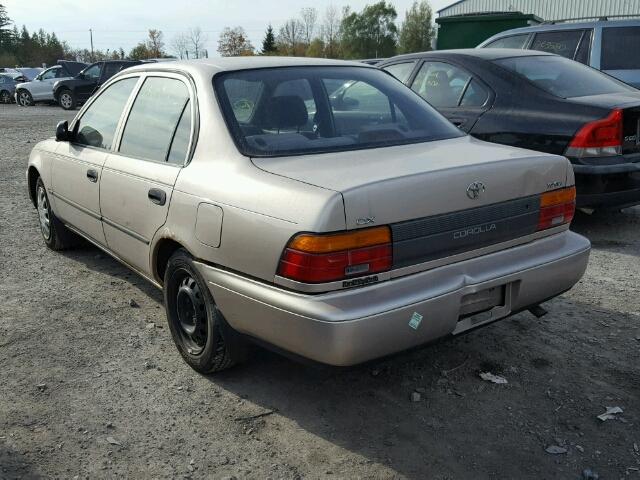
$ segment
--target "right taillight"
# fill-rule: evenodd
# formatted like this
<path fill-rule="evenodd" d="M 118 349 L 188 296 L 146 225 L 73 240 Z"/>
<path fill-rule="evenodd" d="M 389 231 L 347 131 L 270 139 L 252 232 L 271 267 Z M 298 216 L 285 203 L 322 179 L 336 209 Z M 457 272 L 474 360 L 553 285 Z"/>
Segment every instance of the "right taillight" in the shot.
<path fill-rule="evenodd" d="M 565 153 L 567 156 L 577 158 L 619 155 L 622 149 L 623 135 L 623 112 L 619 109 L 614 109 L 606 118 L 587 123 L 575 135 Z"/>
<path fill-rule="evenodd" d="M 537 230 L 542 230 L 571 222 L 575 213 L 575 205 L 576 191 L 574 186 L 547 192 L 541 195 L 539 216 L 538 221 Z"/>

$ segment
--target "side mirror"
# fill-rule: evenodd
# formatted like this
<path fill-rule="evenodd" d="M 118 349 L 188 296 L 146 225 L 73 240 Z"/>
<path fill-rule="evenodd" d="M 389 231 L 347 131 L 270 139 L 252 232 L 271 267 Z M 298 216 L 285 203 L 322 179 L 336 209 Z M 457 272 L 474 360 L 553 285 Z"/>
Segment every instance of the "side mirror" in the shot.
<path fill-rule="evenodd" d="M 68 129 L 68 121 L 62 121 L 57 124 L 56 129 L 56 136 L 55 134 L 56 141 L 69 141 L 70 139 L 70 133 Z"/>

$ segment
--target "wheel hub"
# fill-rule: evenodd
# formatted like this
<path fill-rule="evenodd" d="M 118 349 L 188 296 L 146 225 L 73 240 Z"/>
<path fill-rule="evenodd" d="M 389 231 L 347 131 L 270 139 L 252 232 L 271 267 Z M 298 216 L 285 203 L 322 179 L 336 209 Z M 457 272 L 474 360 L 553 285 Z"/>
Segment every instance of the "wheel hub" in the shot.
<path fill-rule="evenodd" d="M 44 236 L 47 241 L 50 237 L 50 219 L 47 196 L 45 191 L 43 187 L 39 187 L 37 193 L 37 207 L 41 229 Z"/>
<path fill-rule="evenodd" d="M 179 325 L 182 331 L 183 337 L 188 348 L 189 353 L 196 353 L 202 350 L 206 344 L 207 338 L 207 319 L 206 308 L 200 287 L 197 283 L 191 276 L 187 275 L 181 282 L 176 294 L 176 312 Z"/>
<path fill-rule="evenodd" d="M 61 104 L 65 107 L 70 107 L 71 105 L 71 98 L 69 94 L 64 93 L 64 94 L 61 95 L 60 100 Z"/>

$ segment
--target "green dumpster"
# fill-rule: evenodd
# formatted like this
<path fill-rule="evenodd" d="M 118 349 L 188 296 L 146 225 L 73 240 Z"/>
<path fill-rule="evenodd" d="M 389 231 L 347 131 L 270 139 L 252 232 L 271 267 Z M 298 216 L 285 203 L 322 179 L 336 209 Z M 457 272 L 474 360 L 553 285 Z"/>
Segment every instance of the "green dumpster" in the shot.
<path fill-rule="evenodd" d="M 534 25 L 541 23 L 542 19 L 532 14 L 524 14 L 520 12 L 501 12 L 497 13 L 482 13 L 440 17 L 435 20 L 438 25 L 437 49 L 473 48 L 486 39 L 497 33 L 510 29 Z"/>

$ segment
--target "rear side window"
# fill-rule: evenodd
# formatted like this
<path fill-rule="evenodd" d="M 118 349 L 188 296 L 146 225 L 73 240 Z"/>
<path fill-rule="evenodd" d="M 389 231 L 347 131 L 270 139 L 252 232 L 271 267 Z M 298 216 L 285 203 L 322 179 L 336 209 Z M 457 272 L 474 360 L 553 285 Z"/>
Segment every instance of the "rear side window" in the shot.
<path fill-rule="evenodd" d="M 145 81 L 135 100 L 125 126 L 119 150 L 121 154 L 139 158 L 163 162 L 167 160 L 169 149 L 177 127 L 189 98 L 189 93 L 185 84 L 180 80 L 171 78 L 149 77 Z"/>
<path fill-rule="evenodd" d="M 585 30 L 584 34 L 581 41 L 576 54 L 575 60 L 585 65 L 589 65 L 591 48 L 592 30 Z"/>
<path fill-rule="evenodd" d="M 84 145 L 108 149 L 111 148 L 116 129 L 125 105 L 132 91 L 138 80 L 137 76 L 121 80 L 112 84 L 98 96 L 98 97 L 87 109 L 79 121 L 79 130 L 76 139 L 76 143 Z"/>
<path fill-rule="evenodd" d="M 520 35 L 516 35 L 500 38 L 495 40 L 484 46 L 484 48 L 508 48 L 523 49 L 529 34 L 522 34 Z"/>
<path fill-rule="evenodd" d="M 383 71 L 384 70 L 388 72 L 403 83 L 407 81 L 410 75 L 414 68 L 416 62 L 405 62 L 383 67 Z"/>
<path fill-rule="evenodd" d="M 178 165 L 183 165 L 187 158 L 188 150 L 191 134 L 191 116 L 190 101 L 187 101 L 182 113 L 173 138 L 167 160 L 170 163 Z"/>
<path fill-rule="evenodd" d="M 533 42 L 530 49 L 556 54 L 570 59 L 574 58 L 577 50 L 578 44 L 583 34 L 583 30 L 563 30 L 561 31 L 547 32 L 537 33 L 534 38 Z"/>
<path fill-rule="evenodd" d="M 601 70 L 621 70 L 640 69 L 640 27 L 618 27 L 616 28 L 609 27 L 603 28 L 602 37 Z"/>

